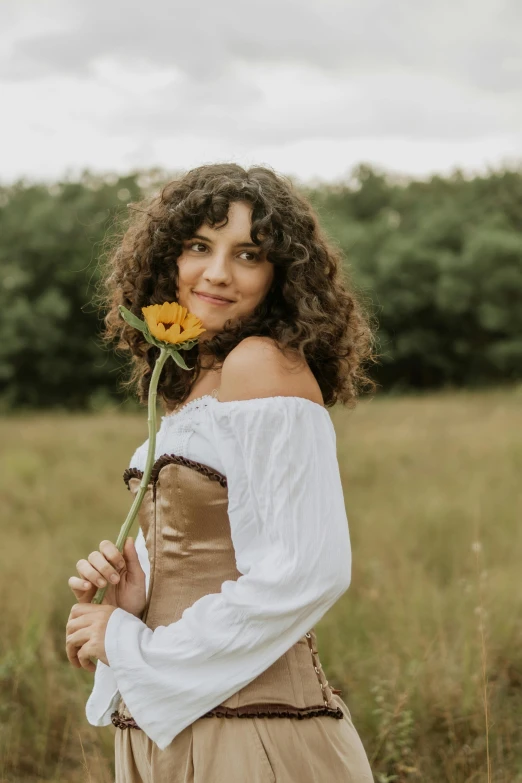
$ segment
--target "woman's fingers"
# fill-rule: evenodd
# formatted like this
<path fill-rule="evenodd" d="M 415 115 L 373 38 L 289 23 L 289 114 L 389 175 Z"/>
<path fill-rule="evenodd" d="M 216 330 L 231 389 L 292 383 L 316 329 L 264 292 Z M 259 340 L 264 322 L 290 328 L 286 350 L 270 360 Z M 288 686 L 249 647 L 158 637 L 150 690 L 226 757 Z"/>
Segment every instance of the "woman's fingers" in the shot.
<path fill-rule="evenodd" d="M 77 657 L 81 667 L 86 670 L 92 673 L 96 672 L 96 666 L 91 659 L 91 655 L 88 651 L 89 645 L 87 644 L 78 650 Z"/>
<path fill-rule="evenodd" d="M 79 574 L 84 580 L 89 582 L 97 587 L 104 587 L 107 583 L 106 579 L 102 575 L 88 560 L 82 559 L 77 562 L 76 567 Z"/>
<path fill-rule="evenodd" d="M 78 632 L 67 638 L 66 645 L 66 652 L 69 662 L 76 668 L 83 668 L 93 673 L 96 669 L 96 665 L 90 660 L 90 656 L 88 652 L 88 648 L 89 638 L 86 638 L 84 634 Z"/>
<path fill-rule="evenodd" d="M 100 545 L 100 551 L 94 551 L 85 559 L 79 560 L 76 565 L 80 577 L 98 588 L 106 586 L 108 582 L 114 584 L 118 584 L 120 577 L 119 572 L 125 568 L 125 561 L 122 555 L 111 541 L 102 541 Z M 79 589 L 78 585 L 75 589 Z"/>
<path fill-rule="evenodd" d="M 91 565 L 98 571 L 101 576 L 101 578 L 105 580 L 104 584 L 109 581 L 114 584 L 118 583 L 120 578 L 116 570 L 100 551 L 94 551 L 89 555 L 88 560 Z M 98 586 L 105 586 L 100 584 L 99 578 L 98 581 Z"/>
<path fill-rule="evenodd" d="M 118 584 L 123 571 L 128 570 L 135 576 L 142 571 L 132 538 L 125 541 L 124 556 L 111 541 L 105 540 L 100 543 L 100 550 L 91 552 L 87 560 L 83 559 L 79 561 L 76 566 L 80 577 L 98 587 L 105 587 L 108 581 L 114 585 Z M 75 589 L 79 589 L 79 585 L 75 585 Z"/>
<path fill-rule="evenodd" d="M 90 661 L 89 648 L 92 640 L 93 628 L 93 622 L 100 611 L 99 607 L 90 604 L 82 606 L 76 604 L 71 609 L 66 626 L 66 652 L 69 662 L 76 668 L 84 668 L 91 672 L 95 671 L 95 665 Z"/>
<path fill-rule="evenodd" d="M 72 590 L 76 590 L 83 593 L 86 590 L 92 589 L 93 585 L 88 581 L 79 577 L 73 576 L 69 578 L 68 583 Z"/>
<path fill-rule="evenodd" d="M 81 663 L 78 659 L 78 650 L 90 639 L 90 632 L 88 627 L 84 627 L 72 632 L 69 632 L 66 638 L 66 651 L 68 659 L 73 666 L 80 667 Z"/>
<path fill-rule="evenodd" d="M 123 553 L 120 553 L 115 544 L 106 540 L 100 542 L 100 551 L 94 551 L 85 559 L 79 560 L 76 565 L 79 577 L 70 577 L 68 584 L 78 602 L 84 606 L 91 603 L 97 590 L 101 588 L 105 589 L 106 593 L 101 603 L 121 606 L 137 616 L 141 611 L 141 592 L 145 601 L 146 575 L 141 565 L 133 538 L 127 538 L 124 545 Z"/>
<path fill-rule="evenodd" d="M 125 569 L 126 563 L 123 555 L 120 553 L 115 544 L 107 540 L 103 540 L 100 544 L 100 551 L 107 560 L 113 567 L 115 573 L 118 574 Z"/>
<path fill-rule="evenodd" d="M 124 544 L 123 553 L 125 557 L 128 572 L 128 576 L 131 581 L 136 581 L 141 578 L 144 578 L 144 573 L 136 550 L 134 541 L 132 537 L 128 537 Z"/>
<path fill-rule="evenodd" d="M 89 582 L 79 577 L 73 576 L 69 578 L 68 583 L 72 591 L 79 602 L 90 602 L 96 591 L 96 587 Z"/>

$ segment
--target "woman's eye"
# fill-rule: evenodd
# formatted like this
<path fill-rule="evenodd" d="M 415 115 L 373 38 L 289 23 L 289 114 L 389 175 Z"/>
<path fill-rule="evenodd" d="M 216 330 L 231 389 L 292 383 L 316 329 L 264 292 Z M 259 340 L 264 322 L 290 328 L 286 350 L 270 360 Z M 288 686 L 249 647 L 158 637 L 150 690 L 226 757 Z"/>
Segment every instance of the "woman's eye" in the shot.
<path fill-rule="evenodd" d="M 259 258 L 259 254 L 257 254 L 247 251 L 243 251 L 242 256 L 250 256 L 244 260 L 251 261 L 255 261 Z M 203 248 L 204 250 L 208 249 L 206 245 L 200 242 L 194 242 L 189 244 L 189 250 L 192 250 L 196 248 Z M 196 250 L 197 253 L 202 251 Z"/>

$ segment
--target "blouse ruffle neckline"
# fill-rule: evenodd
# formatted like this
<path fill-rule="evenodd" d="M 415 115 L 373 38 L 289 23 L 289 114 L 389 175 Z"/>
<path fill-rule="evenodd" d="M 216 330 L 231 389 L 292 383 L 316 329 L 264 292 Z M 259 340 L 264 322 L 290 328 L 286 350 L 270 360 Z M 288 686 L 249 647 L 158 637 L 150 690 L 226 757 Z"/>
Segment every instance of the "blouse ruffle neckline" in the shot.
<path fill-rule="evenodd" d="M 215 393 L 217 393 L 218 389 L 213 389 L 211 393 L 202 395 L 189 401 L 180 407 L 179 409 L 172 412 L 161 417 L 161 421 L 173 419 L 182 413 L 186 410 L 191 410 L 198 403 L 203 400 L 210 399 L 215 399 Z"/>
<path fill-rule="evenodd" d="M 296 395 L 274 395 L 263 397 L 248 398 L 239 400 L 220 401 L 215 394 L 219 389 L 214 389 L 212 393 L 208 393 L 187 402 L 178 410 L 161 417 L 162 422 L 166 420 L 173 420 L 183 413 L 189 411 L 198 406 L 197 403 L 213 401 L 217 403 L 218 409 L 223 406 L 239 406 L 247 404 L 260 403 L 270 400 L 300 400 L 304 403 L 308 403 L 315 408 L 320 408 L 330 417 L 328 409 L 323 405 L 307 398 Z"/>

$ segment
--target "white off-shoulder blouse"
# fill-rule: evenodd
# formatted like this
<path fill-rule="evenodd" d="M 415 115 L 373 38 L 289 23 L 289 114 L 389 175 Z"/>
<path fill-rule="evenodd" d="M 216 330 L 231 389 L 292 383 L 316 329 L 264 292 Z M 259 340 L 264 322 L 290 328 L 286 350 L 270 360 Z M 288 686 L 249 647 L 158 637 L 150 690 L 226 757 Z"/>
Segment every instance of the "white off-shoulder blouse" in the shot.
<path fill-rule="evenodd" d="M 178 622 L 151 630 L 137 617 L 117 607 L 110 617 L 104 638 L 109 667 L 98 660 L 93 689 L 85 707 L 88 721 L 94 726 L 108 725 L 121 695 L 140 728 L 163 750 L 182 730 L 260 675 L 314 626 L 349 587 L 351 576 L 351 551 L 348 524 L 336 450 L 336 434 L 328 410 L 316 402 L 297 396 L 278 396 L 221 402 L 209 394 L 186 403 L 179 411 L 162 417 L 156 440 L 155 459 L 164 454 L 177 454 L 208 465 L 227 476 L 229 517 L 239 579 L 225 581 L 220 592 L 202 597 L 186 608 Z M 149 581 L 149 564 L 142 531 L 135 538 L 140 561 Z M 144 470 L 148 440 L 136 450 L 128 466 Z"/>

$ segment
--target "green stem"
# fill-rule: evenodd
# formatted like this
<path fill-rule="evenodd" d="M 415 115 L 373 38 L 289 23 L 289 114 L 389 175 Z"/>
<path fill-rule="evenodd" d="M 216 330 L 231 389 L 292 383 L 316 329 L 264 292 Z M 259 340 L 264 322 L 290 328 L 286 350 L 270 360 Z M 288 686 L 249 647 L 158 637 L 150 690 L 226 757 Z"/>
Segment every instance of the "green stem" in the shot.
<path fill-rule="evenodd" d="M 147 489 L 154 459 L 156 439 L 156 411 L 157 387 L 162 368 L 170 354 L 165 348 L 160 348 L 160 354 L 155 364 L 149 388 L 148 401 L 148 423 L 149 443 L 146 463 L 138 491 L 126 519 L 121 528 L 115 544 L 119 551 L 123 551 L 125 541 L 129 534 Z M 102 603 L 108 586 L 98 589 L 91 602 L 97 605 Z M 91 655 L 90 661 L 96 665 L 97 659 Z"/>
<path fill-rule="evenodd" d="M 126 519 L 121 528 L 115 544 L 118 550 L 122 553 L 126 538 L 129 534 L 147 489 L 154 461 L 156 438 L 156 409 L 157 387 L 162 368 L 170 353 L 165 349 L 160 347 L 160 355 L 156 361 L 150 383 L 148 397 L 148 421 L 149 443 L 146 463 L 138 491 Z M 91 603 L 96 604 L 101 604 L 109 585 L 104 587 L 98 589 Z"/>

